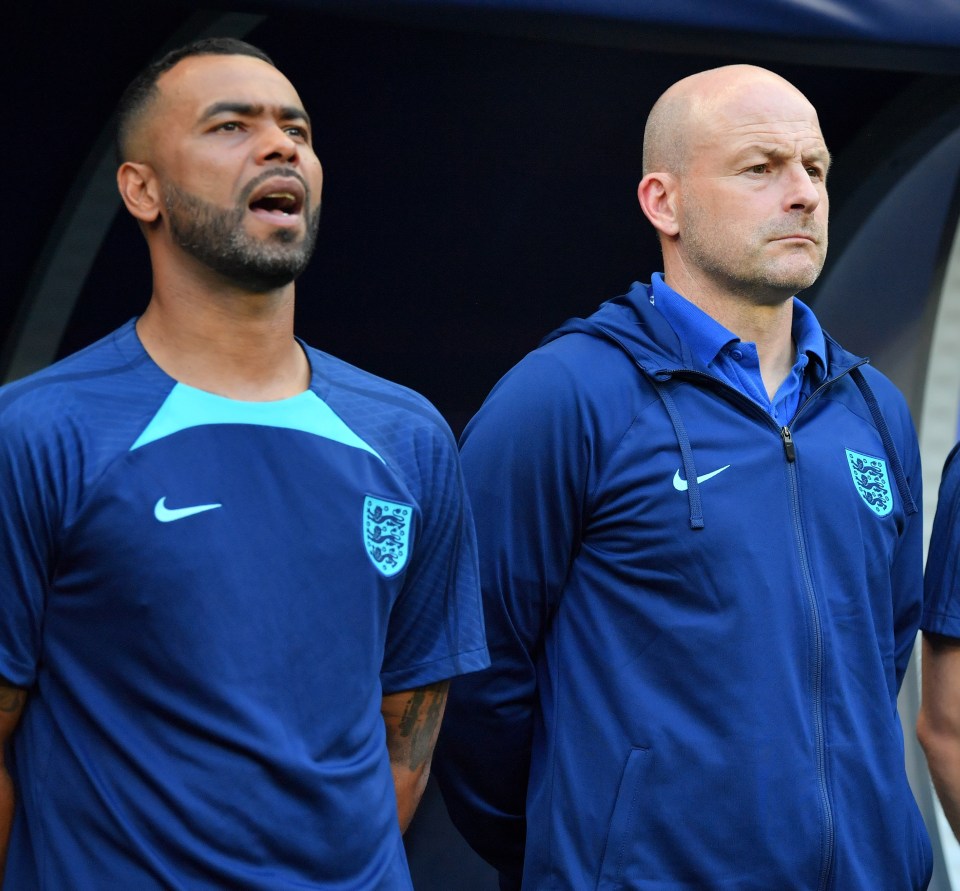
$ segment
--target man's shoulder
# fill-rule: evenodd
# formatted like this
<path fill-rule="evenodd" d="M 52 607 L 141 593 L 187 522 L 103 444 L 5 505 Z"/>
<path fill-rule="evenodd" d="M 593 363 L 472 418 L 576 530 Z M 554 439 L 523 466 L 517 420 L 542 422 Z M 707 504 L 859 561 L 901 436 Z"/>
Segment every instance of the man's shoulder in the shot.
<path fill-rule="evenodd" d="M 127 342 L 131 336 L 132 322 L 81 350 L 62 359 L 43 369 L 0 388 L 0 418 L 7 424 L 22 418 L 29 418 L 33 424 L 43 423 L 45 419 L 52 422 L 63 417 L 73 408 L 83 411 L 107 408 L 126 393 L 135 395 L 140 388 L 136 375 L 137 369 L 147 358 L 145 353 L 132 353 Z"/>
<path fill-rule="evenodd" d="M 570 455 L 586 442 L 599 454 L 606 454 L 620 442 L 628 429 L 642 417 L 649 417 L 654 424 L 662 420 L 648 410 L 661 401 L 648 376 L 618 344 L 590 333 L 573 331 L 551 340 L 526 355 L 499 380 L 465 430 L 462 440 L 465 455 L 467 439 L 471 439 L 474 455 L 479 447 L 495 462 L 499 460 L 500 444 L 509 439 L 530 444 L 525 451 L 527 458 L 553 450 L 571 450 Z"/>
<path fill-rule="evenodd" d="M 954 499 L 960 489 L 960 442 L 957 442 L 945 458 L 942 469 L 939 495 L 940 499 L 945 496 L 949 499 Z"/>
<path fill-rule="evenodd" d="M 349 424 L 385 428 L 400 428 L 408 432 L 419 429 L 435 432 L 452 441 L 452 435 L 447 424 L 440 413 L 426 397 L 407 386 L 380 376 L 308 345 L 304 345 L 311 364 L 313 380 L 312 386 L 321 398 Z"/>
<path fill-rule="evenodd" d="M 888 375 L 870 363 L 865 363 L 859 367 L 866 381 L 880 400 L 906 406 L 906 400 L 904 394 Z"/>
<path fill-rule="evenodd" d="M 916 442 L 917 437 L 911 411 L 905 395 L 893 380 L 882 371 L 867 363 L 857 367 L 876 401 L 884 417 L 891 426 L 891 433 L 907 438 L 912 443 Z"/>
<path fill-rule="evenodd" d="M 624 348 L 611 340 L 585 331 L 570 331 L 545 342 L 521 358 L 498 382 L 493 391 L 500 394 L 499 398 L 515 398 L 532 406 L 583 406 L 595 403 L 604 406 L 604 414 L 614 413 L 617 407 L 628 409 L 638 400 L 645 401 L 652 395 L 646 375 Z"/>
<path fill-rule="evenodd" d="M 869 361 L 843 347 L 825 330 L 824 335 L 828 358 L 828 377 L 836 377 L 852 369 L 860 374 L 884 410 L 893 410 L 908 416 L 909 410 L 906 397 L 894 381 Z"/>

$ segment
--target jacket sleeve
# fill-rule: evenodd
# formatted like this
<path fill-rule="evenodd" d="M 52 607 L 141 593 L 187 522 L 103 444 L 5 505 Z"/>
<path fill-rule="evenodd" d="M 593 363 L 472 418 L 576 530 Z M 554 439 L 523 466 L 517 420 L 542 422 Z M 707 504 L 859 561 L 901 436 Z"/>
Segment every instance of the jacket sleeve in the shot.
<path fill-rule="evenodd" d="M 543 349 L 530 355 L 499 383 L 465 431 L 462 442 L 462 462 L 477 525 L 481 584 L 491 668 L 453 681 L 434 767 L 452 820 L 474 849 L 501 872 L 501 888 L 519 887 L 526 831 L 524 812 L 534 725 L 537 721 L 537 663 L 545 635 L 579 543 L 592 444 L 589 429 L 590 410 L 570 368 Z"/>
<path fill-rule="evenodd" d="M 896 690 L 899 691 L 907 670 L 921 620 L 923 601 L 923 518 L 921 462 L 917 437 L 909 411 L 903 398 L 897 392 L 899 429 L 897 445 L 903 467 L 916 508 L 916 512 L 906 517 L 906 525 L 891 570 L 891 583 L 894 611 Z"/>

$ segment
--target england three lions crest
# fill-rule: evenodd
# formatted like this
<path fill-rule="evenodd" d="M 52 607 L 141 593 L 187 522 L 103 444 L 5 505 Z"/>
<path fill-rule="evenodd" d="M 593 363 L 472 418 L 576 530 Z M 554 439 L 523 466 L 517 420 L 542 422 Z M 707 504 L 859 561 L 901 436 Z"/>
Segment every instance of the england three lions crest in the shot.
<path fill-rule="evenodd" d="M 410 538 L 413 513 L 413 508 L 409 505 L 366 496 L 363 508 L 363 538 L 366 551 L 377 570 L 386 577 L 392 577 L 403 570 L 408 560 L 410 549 Z"/>
<path fill-rule="evenodd" d="M 891 512 L 893 504 L 893 496 L 887 471 L 887 467 L 884 460 L 846 449 L 847 460 L 856 489 L 865 503 L 880 517 L 886 516 Z"/>

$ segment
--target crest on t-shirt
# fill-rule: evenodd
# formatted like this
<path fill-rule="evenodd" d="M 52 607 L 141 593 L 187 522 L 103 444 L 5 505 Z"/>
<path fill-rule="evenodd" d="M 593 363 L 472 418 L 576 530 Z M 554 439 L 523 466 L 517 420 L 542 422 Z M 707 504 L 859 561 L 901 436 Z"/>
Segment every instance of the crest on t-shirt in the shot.
<path fill-rule="evenodd" d="M 368 555 L 376 568 L 387 578 L 399 573 L 405 566 L 409 555 L 410 533 L 413 514 L 413 508 L 409 505 L 369 496 L 365 497 L 363 511 L 363 540 Z"/>
<path fill-rule="evenodd" d="M 847 460 L 856 489 L 865 503 L 880 517 L 887 516 L 892 510 L 893 496 L 889 480 L 886 463 L 883 459 L 870 456 L 846 449 Z"/>

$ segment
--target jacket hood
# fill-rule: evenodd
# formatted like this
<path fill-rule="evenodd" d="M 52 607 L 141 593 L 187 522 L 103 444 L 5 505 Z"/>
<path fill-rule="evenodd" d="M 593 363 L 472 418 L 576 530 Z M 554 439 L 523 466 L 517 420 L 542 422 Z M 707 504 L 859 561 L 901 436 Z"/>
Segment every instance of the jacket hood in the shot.
<path fill-rule="evenodd" d="M 651 303 L 652 286 L 635 281 L 628 292 L 605 302 L 588 318 L 574 318 L 567 321 L 544 339 L 544 344 L 570 333 L 584 333 L 615 343 L 645 371 L 654 376 L 663 369 L 694 368 L 691 353 L 677 336 L 665 318 Z"/>

